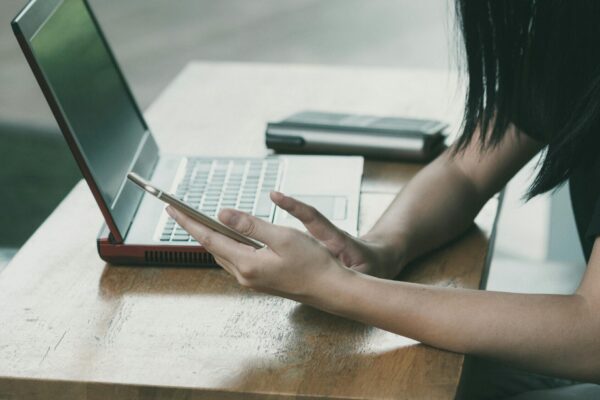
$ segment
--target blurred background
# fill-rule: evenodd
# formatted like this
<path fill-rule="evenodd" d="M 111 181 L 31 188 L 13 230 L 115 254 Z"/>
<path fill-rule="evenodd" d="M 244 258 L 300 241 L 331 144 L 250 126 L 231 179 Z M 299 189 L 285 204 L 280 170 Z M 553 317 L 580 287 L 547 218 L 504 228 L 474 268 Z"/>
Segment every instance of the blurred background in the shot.
<path fill-rule="evenodd" d="M 457 65 L 457 41 L 452 16 L 453 0 L 178 0 L 174 1 L 152 0 L 90 0 L 108 39 L 142 109 L 146 108 L 190 60 L 200 60 L 371 66 L 398 68 L 455 69 Z M 0 270 L 81 177 L 43 97 L 10 29 L 10 21 L 25 4 L 26 0 L 1 0 L 0 5 L 0 183 Z M 551 195 L 543 196 L 523 205 L 521 198 L 536 165 L 533 161 L 509 184 L 499 225 L 499 231 L 488 284 L 489 289 L 530 292 L 569 292 L 576 286 L 584 265 L 574 226 L 567 192 L 564 188 Z"/>

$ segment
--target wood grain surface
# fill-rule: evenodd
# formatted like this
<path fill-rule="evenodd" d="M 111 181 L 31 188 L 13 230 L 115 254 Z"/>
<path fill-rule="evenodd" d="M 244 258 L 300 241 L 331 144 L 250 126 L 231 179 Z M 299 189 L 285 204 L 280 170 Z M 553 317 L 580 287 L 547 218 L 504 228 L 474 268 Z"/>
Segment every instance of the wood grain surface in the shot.
<path fill-rule="evenodd" d="M 178 399 L 341 398 L 452 399 L 458 383 L 464 356 L 428 347 L 405 337 L 331 315 L 294 302 L 244 289 L 222 270 L 203 268 L 147 268 L 105 265 L 96 254 L 95 241 L 102 217 L 84 183 L 79 183 L 0 275 L 0 399 Z M 416 115 L 449 118 L 439 107 L 453 94 L 443 89 L 444 76 L 434 72 L 335 68 L 196 63 L 188 66 L 148 111 L 147 117 L 165 151 L 226 155 L 264 155 L 262 140 L 265 121 L 305 108 L 384 114 Z M 476 226 L 460 239 L 412 264 L 400 278 L 434 285 L 477 288 L 480 284 L 498 205 L 493 199 L 478 217 Z M 360 219 L 361 232 L 369 228 L 399 190 L 420 168 L 417 164 L 368 162 L 365 170 Z"/>

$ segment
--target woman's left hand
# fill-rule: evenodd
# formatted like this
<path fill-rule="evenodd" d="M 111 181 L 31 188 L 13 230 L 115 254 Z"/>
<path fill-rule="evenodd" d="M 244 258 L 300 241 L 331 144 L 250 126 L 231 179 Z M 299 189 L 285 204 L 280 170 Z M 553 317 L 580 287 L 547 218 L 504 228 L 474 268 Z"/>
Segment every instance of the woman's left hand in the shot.
<path fill-rule="evenodd" d="M 240 243 L 206 227 L 168 206 L 167 211 L 181 227 L 187 231 L 212 254 L 219 265 L 236 278 L 241 285 L 252 289 L 277 295 L 317 306 L 321 295 L 330 292 L 333 285 L 346 275 L 355 273 L 344 266 L 330 252 L 326 247 L 310 236 L 296 229 L 274 225 L 243 212 L 231 209 L 224 209 L 219 214 L 220 221 L 240 233 L 264 243 L 267 247 L 259 249 Z"/>

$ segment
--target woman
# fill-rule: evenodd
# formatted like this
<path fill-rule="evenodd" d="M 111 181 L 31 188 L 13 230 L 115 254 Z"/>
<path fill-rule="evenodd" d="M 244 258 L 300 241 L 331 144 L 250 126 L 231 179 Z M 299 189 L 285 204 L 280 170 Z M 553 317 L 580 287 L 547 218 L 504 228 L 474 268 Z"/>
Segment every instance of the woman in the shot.
<path fill-rule="evenodd" d="M 459 0 L 456 7 L 462 32 L 469 82 L 462 135 L 450 149 L 426 167 L 401 191 L 370 232 L 358 239 L 341 232 L 311 207 L 278 192 L 270 195 L 276 204 L 303 222 L 310 234 L 273 225 L 235 210 L 221 210 L 220 221 L 244 234 L 267 244 L 268 248 L 256 250 L 226 238 L 169 209 L 167 211 L 214 255 L 220 265 L 246 287 L 293 299 L 336 314 L 385 329 L 443 349 L 493 359 L 520 369 L 563 379 L 523 373 L 530 382 L 517 387 L 508 382 L 501 387 L 504 392 L 488 393 L 488 397 L 513 395 L 521 391 L 562 386 L 579 382 L 600 382 L 600 238 L 600 135 L 600 1 Z M 589 267 L 576 293 L 569 295 L 543 295 L 503 293 L 435 287 L 392 280 L 409 261 L 451 240 L 466 231 L 483 205 L 526 163 L 541 150 L 545 151 L 539 172 L 529 190 L 528 197 L 544 193 L 569 180 L 577 223 Z M 597 385 L 572 386 L 574 393 L 600 396 Z M 501 366 L 491 363 L 475 370 L 489 370 L 498 377 Z M 465 397 L 475 398 L 476 387 L 463 387 Z M 552 391 L 558 397 L 564 388 Z M 543 398 L 553 398 L 547 391 Z"/>

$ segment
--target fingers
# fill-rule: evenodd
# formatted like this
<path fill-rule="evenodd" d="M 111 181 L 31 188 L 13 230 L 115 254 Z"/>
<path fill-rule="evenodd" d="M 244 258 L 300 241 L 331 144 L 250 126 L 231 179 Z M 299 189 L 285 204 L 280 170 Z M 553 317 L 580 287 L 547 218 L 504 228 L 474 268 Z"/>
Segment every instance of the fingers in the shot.
<path fill-rule="evenodd" d="M 233 265 L 228 261 L 220 257 L 216 256 L 214 256 L 215 260 L 215 262 L 225 270 L 231 275 L 237 279 L 237 270 L 236 270 L 234 265 Z"/>
<path fill-rule="evenodd" d="M 229 274 L 234 275 L 234 274 L 231 268 L 231 264 L 227 261 L 222 258 L 218 257 L 219 256 L 214 256 L 214 259 L 216 263 L 229 273 Z"/>
<path fill-rule="evenodd" d="M 287 196 L 279 192 L 271 192 L 270 196 L 273 202 L 278 206 L 283 209 L 302 222 L 310 233 L 318 240 L 324 243 L 330 250 L 336 254 L 342 251 L 347 243 L 348 237 L 346 233 L 338 228 L 317 210 L 313 207 L 291 197 Z"/>
<path fill-rule="evenodd" d="M 169 215 L 184 229 L 188 232 L 204 247 L 213 255 L 232 264 L 237 264 L 241 260 L 254 253 L 252 248 L 246 245 L 242 244 L 214 231 L 207 227 L 193 220 L 184 214 L 169 206 L 166 210 Z"/>
<path fill-rule="evenodd" d="M 280 243 L 282 234 L 282 228 L 274 225 L 263 220 L 240 211 L 232 209 L 222 209 L 219 213 L 218 217 L 220 221 L 243 235 L 256 239 L 270 247 L 277 247 L 277 244 Z"/>

